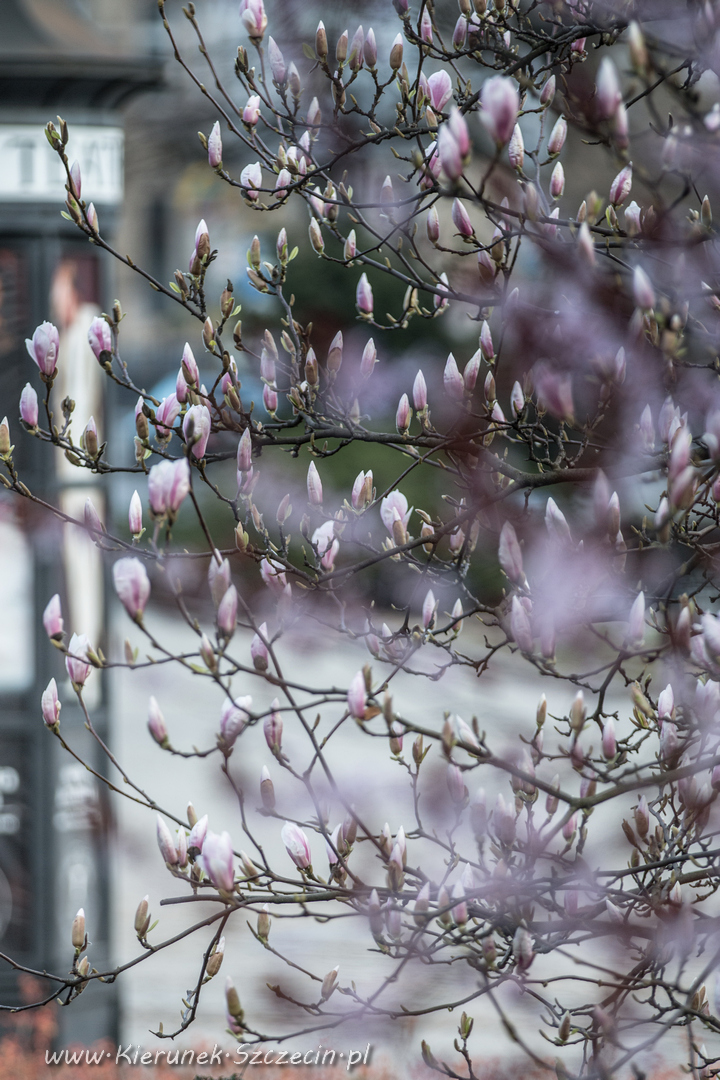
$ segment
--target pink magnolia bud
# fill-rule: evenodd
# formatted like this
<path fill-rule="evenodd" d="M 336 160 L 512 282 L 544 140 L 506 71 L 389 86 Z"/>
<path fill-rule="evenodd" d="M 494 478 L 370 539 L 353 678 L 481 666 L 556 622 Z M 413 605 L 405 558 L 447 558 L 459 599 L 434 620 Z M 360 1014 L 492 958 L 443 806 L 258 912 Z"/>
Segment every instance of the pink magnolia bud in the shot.
<path fill-rule="evenodd" d="M 509 846 L 513 843 L 515 836 L 515 814 L 512 808 L 507 805 L 502 794 L 498 794 L 495 807 L 493 811 L 493 824 L 496 836 L 500 842 L 505 846 Z"/>
<path fill-rule="evenodd" d="M 217 624 L 219 633 L 228 640 L 234 635 L 237 622 L 238 594 L 235 586 L 231 585 L 224 595 L 218 607 L 217 614 Z"/>
<path fill-rule="evenodd" d="M 307 112 L 307 122 L 310 127 L 318 127 L 320 124 L 322 115 L 317 97 L 314 97 L 311 102 Z"/>
<path fill-rule="evenodd" d="M 281 831 L 281 838 L 288 854 L 297 867 L 302 870 L 310 867 L 312 861 L 309 843 L 306 835 L 303 830 L 293 823 L 287 821 Z"/>
<path fill-rule="evenodd" d="M 327 365 L 328 372 L 337 372 L 340 368 L 342 364 L 343 348 L 343 336 L 340 330 L 334 337 L 328 350 Z"/>
<path fill-rule="evenodd" d="M 89 641 L 86 635 L 73 634 L 68 646 L 68 651 L 65 662 L 67 671 L 74 687 L 82 687 L 90 674 L 91 666 L 87 659 L 87 652 L 90 647 Z"/>
<path fill-rule="evenodd" d="M 244 27 L 250 38 L 253 42 L 257 42 L 261 41 L 267 26 L 267 18 L 264 7 L 263 0 L 241 0 L 240 9 L 240 16 Z"/>
<path fill-rule="evenodd" d="M 150 500 L 150 508 L 155 516 L 162 517 L 165 513 L 175 517 L 190 488 L 190 468 L 186 458 L 181 458 L 176 461 L 162 461 L 158 464 L 153 466 L 148 476 L 148 493 Z"/>
<path fill-rule="evenodd" d="M 389 62 L 390 66 L 393 71 L 397 71 L 402 66 L 403 58 L 403 39 L 401 34 L 397 34 L 394 40 L 390 51 Z"/>
<path fill-rule="evenodd" d="M 159 745 L 163 746 L 167 744 L 168 740 L 168 734 L 164 718 L 157 701 L 152 695 L 149 699 L 148 716 L 148 728 L 153 738 Z"/>
<path fill-rule="evenodd" d="M 135 538 L 139 538 L 143 532 L 142 515 L 142 504 L 137 490 L 134 492 L 130 502 L 128 515 L 129 527 L 131 533 Z"/>
<path fill-rule="evenodd" d="M 427 408 L 427 386 L 422 371 L 418 369 L 413 385 L 413 401 L 416 411 L 421 412 Z"/>
<path fill-rule="evenodd" d="M 359 26 L 354 35 L 349 48 L 348 59 L 347 61 L 351 71 L 357 72 L 362 68 L 364 59 L 364 38 L 363 27 Z"/>
<path fill-rule="evenodd" d="M 202 845 L 202 853 L 199 859 L 205 872 L 212 883 L 219 890 L 226 893 L 232 893 L 234 889 L 234 858 L 231 837 L 226 831 L 220 835 L 208 830 Z"/>
<path fill-rule="evenodd" d="M 347 704 L 351 716 L 357 720 L 363 720 L 365 714 L 366 694 L 364 673 L 360 670 L 353 678 L 350 684 L 347 694 Z"/>
<path fill-rule="evenodd" d="M 464 206 L 457 197 L 453 202 L 452 211 L 452 220 L 459 234 L 464 238 L 468 238 L 474 236 L 474 230 L 468 214 Z"/>
<path fill-rule="evenodd" d="M 323 492 L 321 480 L 315 463 L 312 460 L 308 468 L 307 481 L 308 502 L 312 505 L 322 506 L 323 498 Z"/>
<path fill-rule="evenodd" d="M 112 349 L 112 335 L 110 327 L 106 320 L 101 317 L 97 317 L 92 320 L 88 333 L 88 341 L 95 357 L 99 360 L 102 352 L 110 352 Z"/>
<path fill-rule="evenodd" d="M 510 627 L 513 639 L 522 651 L 529 654 L 533 653 L 533 636 L 529 618 L 527 613 L 524 607 L 516 595 L 514 595 L 512 601 L 510 619 Z"/>
<path fill-rule="evenodd" d="M 658 697 L 658 718 L 661 724 L 667 720 L 672 720 L 674 717 L 674 695 L 672 685 L 668 684 Z"/>
<path fill-rule="evenodd" d="M 562 828 L 562 834 L 564 839 L 570 843 L 573 839 L 577 830 L 577 821 L 578 817 L 577 813 L 573 813 L 569 819 L 565 823 Z"/>
<path fill-rule="evenodd" d="M 43 719 L 46 725 L 50 728 L 54 728 L 59 721 L 59 717 L 61 708 L 61 704 L 58 699 L 57 686 L 54 677 L 48 684 L 42 695 L 41 702 L 41 707 Z"/>
<path fill-rule="evenodd" d="M 59 334 L 57 328 L 51 323 L 46 321 L 39 325 L 34 332 L 32 339 L 25 339 L 27 351 L 37 366 L 45 380 L 53 378 L 56 371 L 59 347 Z"/>
<path fill-rule="evenodd" d="M 244 431 L 239 441 L 237 453 L 237 468 L 239 472 L 249 472 L 252 467 L 252 440 L 249 426 Z"/>
<path fill-rule="evenodd" d="M 360 373 L 363 378 L 368 378 L 373 372 L 377 359 L 377 352 L 375 347 L 373 338 L 370 338 L 366 344 L 362 354 L 360 366 Z"/>
<path fill-rule="evenodd" d="M 524 927 L 518 927 L 513 938 L 512 950 L 516 961 L 517 967 L 521 972 L 527 970 L 531 965 L 535 956 L 532 944 L 532 938 L 529 932 Z"/>
<path fill-rule="evenodd" d="M 230 750 L 245 727 L 249 718 L 249 710 L 252 706 L 252 696 L 246 695 L 234 699 L 226 698 L 221 709 L 220 726 L 220 738 L 224 749 Z"/>
<path fill-rule="evenodd" d="M 77 160 L 73 162 L 70 170 L 72 191 L 76 199 L 80 201 L 82 188 L 80 164 Z"/>
<path fill-rule="evenodd" d="M 199 648 L 199 653 L 208 670 L 212 672 L 217 671 L 218 664 L 214 648 L 206 633 L 202 633 Z"/>
<path fill-rule="evenodd" d="M 640 592 L 631 607 L 628 624 L 627 639 L 629 643 L 638 646 L 643 644 L 645 633 L 645 604 L 644 593 Z"/>
<path fill-rule="evenodd" d="M 338 64 L 343 65 L 347 57 L 348 47 L 348 32 L 346 29 L 338 40 L 336 47 L 336 57 Z"/>
<path fill-rule="evenodd" d="M 428 7 L 424 5 L 421 19 L 420 30 L 420 37 L 423 42 L 430 45 L 433 43 L 433 34 L 432 21 Z"/>
<path fill-rule="evenodd" d="M 363 509 L 372 499 L 373 472 L 370 470 L 366 473 L 362 470 L 356 478 L 354 482 L 351 494 L 351 502 L 354 509 Z"/>
<path fill-rule="evenodd" d="M 38 400 L 36 392 L 29 382 L 23 389 L 20 400 L 20 417 L 29 428 L 36 428 L 38 423 Z"/>
<path fill-rule="evenodd" d="M 595 266 L 596 257 L 593 239 L 586 220 L 583 220 L 578 231 L 578 237 L 577 241 L 579 254 L 588 266 Z"/>
<path fill-rule="evenodd" d="M 632 163 L 628 163 L 615 178 L 611 185 L 609 198 L 610 204 L 614 207 L 620 206 L 626 200 L 630 193 L 632 186 Z"/>
<path fill-rule="evenodd" d="M 376 67 L 378 55 L 376 41 L 373 29 L 370 28 L 365 38 L 363 49 L 364 61 L 371 70 Z"/>
<path fill-rule="evenodd" d="M 91 202 L 86 210 L 88 221 L 91 227 L 96 233 L 99 232 L 99 222 L 97 213 L 93 203 Z"/>
<path fill-rule="evenodd" d="M 554 75 L 551 75 L 544 84 L 540 96 L 540 104 L 544 109 L 551 105 L 554 99 L 556 87 L 556 79 Z"/>
<path fill-rule="evenodd" d="M 633 200 L 624 210 L 625 228 L 628 236 L 634 237 L 640 234 L 642 230 L 641 217 L 641 207 Z"/>
<path fill-rule="evenodd" d="M 229 563 L 227 559 L 221 559 L 220 553 L 215 549 L 210 560 L 208 571 L 208 582 L 214 605 L 217 607 L 230 587 L 231 581 L 231 573 Z"/>
<path fill-rule="evenodd" d="M 519 582 L 524 579 L 522 552 L 513 525 L 507 520 L 503 525 L 500 534 L 498 556 L 501 567 L 511 581 Z"/>
<path fill-rule="evenodd" d="M 567 121 L 561 115 L 556 122 L 549 137 L 547 149 L 550 156 L 555 158 L 561 151 L 567 138 Z"/>
<path fill-rule="evenodd" d="M 460 50 L 464 47 L 467 34 L 468 23 L 466 18 L 462 15 L 457 20 L 453 33 L 452 39 L 452 43 L 455 50 Z"/>
<path fill-rule="evenodd" d="M 156 437 L 160 440 L 171 439 L 173 426 L 180 412 L 180 404 L 176 395 L 172 393 L 162 400 L 156 411 Z"/>
<path fill-rule="evenodd" d="M 90 498 L 87 497 L 84 508 L 84 522 L 86 530 L 94 537 L 101 535 L 106 531 Z"/>
<path fill-rule="evenodd" d="M 583 691 L 578 691 L 572 703 L 568 714 L 572 731 L 577 734 L 582 730 L 585 720 L 587 711 Z"/>
<path fill-rule="evenodd" d="M 356 231 L 353 228 L 348 235 L 344 243 L 343 254 L 343 258 L 348 262 L 355 258 L 357 251 Z"/>
<path fill-rule="evenodd" d="M 195 405 L 188 410 L 183 421 L 183 433 L 186 443 L 191 447 L 193 456 L 198 460 L 204 458 L 207 445 L 211 431 L 211 418 L 209 410 L 205 405 Z"/>
<path fill-rule="evenodd" d="M 447 769 L 447 785 L 453 802 L 459 806 L 464 802 L 466 795 L 466 791 L 462 773 L 458 766 L 451 763 Z"/>
<path fill-rule="evenodd" d="M 286 68 L 283 55 L 273 38 L 269 36 L 268 43 L 268 57 L 270 64 L 273 79 L 280 87 L 286 82 Z"/>
<path fill-rule="evenodd" d="M 181 370 L 185 380 L 188 385 L 195 387 L 199 386 L 199 369 L 190 344 L 186 341 L 183 351 L 181 362 Z"/>
<path fill-rule="evenodd" d="M 616 755 L 617 749 L 614 721 L 612 717 L 608 717 L 604 723 L 602 734 L 602 746 L 604 757 L 610 761 L 614 759 Z"/>
<path fill-rule="evenodd" d="M 278 711 L 279 705 L 278 699 L 274 699 L 271 708 L 271 712 L 264 722 L 264 733 L 268 746 L 273 753 L 278 753 L 281 748 L 283 728 L 282 720 Z"/>
<path fill-rule="evenodd" d="M 292 507 L 290 504 L 290 494 L 288 493 L 283 498 L 279 504 L 276 513 L 276 520 L 279 525 L 284 525 L 285 521 L 289 518 L 292 512 Z"/>
<path fill-rule="evenodd" d="M 428 590 L 423 603 L 422 612 L 422 619 L 424 630 L 432 629 L 435 623 L 436 613 L 438 605 L 432 590 Z"/>
<path fill-rule="evenodd" d="M 222 141 L 219 121 L 216 121 L 207 140 L 208 156 L 208 162 L 211 167 L 216 168 L 222 164 Z"/>
<path fill-rule="evenodd" d="M 463 155 L 459 144 L 452 131 L 448 122 L 440 128 L 437 141 L 437 156 L 441 167 L 450 180 L 456 180 L 462 175 L 463 167 Z"/>
<path fill-rule="evenodd" d="M 184 868 L 188 865 L 187 834 L 184 828 L 180 827 L 176 830 L 175 837 L 175 844 L 178 855 L 178 867 Z"/>
<path fill-rule="evenodd" d="M 511 409 L 514 416 L 518 418 L 523 414 L 525 407 L 525 397 L 520 383 L 516 381 L 513 386 L 511 394 Z"/>
<path fill-rule="evenodd" d="M 484 320 L 481 327 L 480 338 L 480 344 L 483 355 L 488 361 L 492 361 L 495 355 L 492 337 L 488 322 Z"/>
<path fill-rule="evenodd" d="M 660 734 L 660 756 L 665 760 L 671 759 L 676 755 L 679 748 L 679 743 L 678 730 L 675 724 L 670 722 L 664 722 Z"/>
<path fill-rule="evenodd" d="M 313 249 L 318 255 L 322 255 L 325 250 L 325 241 L 323 238 L 323 231 L 317 221 L 313 218 L 308 228 L 310 239 Z"/>
<path fill-rule="evenodd" d="M 439 241 L 440 235 L 440 226 L 437 208 L 433 205 L 428 212 L 426 223 L 427 236 L 431 243 L 435 244 Z"/>
<path fill-rule="evenodd" d="M 556 163 L 551 176 L 550 185 L 550 194 L 553 199 L 558 199 L 563 195 L 565 184 L 565 177 L 562 163 L 559 161 Z"/>
<path fill-rule="evenodd" d="M 613 122 L 613 129 L 616 146 L 621 150 L 625 150 L 629 145 L 629 125 L 626 106 L 621 102 L 618 106 Z M 674 160 L 674 150 L 676 146 L 676 140 L 672 134 L 666 139 L 665 146 L 666 150 L 672 148 L 671 156 Z"/>
<path fill-rule="evenodd" d="M 269 655 L 267 646 L 265 642 L 268 638 L 267 624 L 264 621 L 259 628 L 259 632 L 254 635 L 251 642 L 250 651 L 253 664 L 256 670 L 261 671 L 267 670 L 269 659 Z"/>
<path fill-rule="evenodd" d="M 648 276 L 639 264 L 634 270 L 633 281 L 633 292 L 636 305 L 643 310 L 651 310 L 655 305 L 656 299 L 654 290 L 651 282 Z"/>
<path fill-rule="evenodd" d="M 445 391 L 450 397 L 456 400 L 462 400 L 464 396 L 464 383 L 457 366 L 454 356 L 451 352 L 447 359 L 443 375 L 443 383 Z"/>
<path fill-rule="evenodd" d="M 482 354 L 479 348 L 467 363 L 463 372 L 463 383 L 465 391 L 469 394 L 472 394 L 476 384 L 479 372 Z"/>
<path fill-rule="evenodd" d="M 513 133 L 520 105 L 516 84 L 512 79 L 501 76 L 494 76 L 485 81 L 481 90 L 481 101 L 482 109 L 481 118 L 487 129 L 498 145 L 503 145 L 509 141 Z"/>
<path fill-rule="evenodd" d="M 372 289 L 365 273 L 363 273 L 358 283 L 356 291 L 356 301 L 357 307 L 362 315 L 371 317 L 373 312 L 373 306 L 374 306 Z"/>
<path fill-rule="evenodd" d="M 650 816 L 647 802 L 644 796 L 641 796 L 635 809 L 634 814 L 635 823 L 638 834 L 644 838 L 648 833 L 650 825 Z"/>
<path fill-rule="evenodd" d="M 59 640 L 63 637 L 64 623 L 62 616 L 61 604 L 59 595 L 55 594 L 50 600 L 44 610 L 42 619 L 45 630 L 48 636 L 52 640 Z"/>
<path fill-rule="evenodd" d="M 669 491 L 670 505 L 675 508 L 687 509 L 693 504 L 699 481 L 698 473 L 693 466 L 687 466 L 676 478 L 670 478 Z"/>
<path fill-rule="evenodd" d="M 271 811 L 275 809 L 275 799 L 274 786 L 267 766 L 263 766 L 261 772 L 260 792 L 263 805 L 266 810 Z"/>
<path fill-rule="evenodd" d="M 518 171 L 522 170 L 524 162 L 524 142 L 520 126 L 516 122 L 508 147 L 508 156 L 511 166 Z"/>
<path fill-rule="evenodd" d="M 178 864 L 178 853 L 171 833 L 168 827 L 162 818 L 158 814 L 156 828 L 158 845 L 164 860 L 167 864 L 174 865 Z"/>
<path fill-rule="evenodd" d="M 454 904 L 451 912 L 453 920 L 458 926 L 464 926 L 468 920 L 468 910 L 467 903 L 465 899 L 465 890 L 462 882 L 457 882 L 452 893 Z"/>
<path fill-rule="evenodd" d="M 393 536 L 393 526 L 397 516 L 406 531 L 413 508 L 409 509 L 407 499 L 400 491 L 393 491 L 381 501 L 380 512 L 381 518 L 389 534 Z"/>
<path fill-rule="evenodd" d="M 115 563 L 113 567 L 113 580 L 116 593 L 130 616 L 137 622 L 141 622 L 150 592 L 150 584 L 144 564 L 137 557 L 126 557 Z"/>
<path fill-rule="evenodd" d="M 403 393 L 399 402 L 396 414 L 396 430 L 401 433 L 406 433 L 410 425 L 412 417 L 412 411 L 409 404 L 409 400 L 407 394 Z"/>
<path fill-rule="evenodd" d="M 545 524 L 549 534 L 556 540 L 563 543 L 567 543 L 571 542 L 571 537 L 570 530 L 565 517 L 558 507 L 554 500 L 550 497 L 546 503 Z"/>
<path fill-rule="evenodd" d="M 259 162 L 255 162 L 243 168 L 240 178 L 240 185 L 246 197 L 251 201 L 256 201 L 258 198 L 258 192 L 262 185 L 262 170 Z"/>
<path fill-rule="evenodd" d="M 243 122 L 250 127 L 255 126 L 259 120 L 260 112 L 260 96 L 253 95 L 249 97 L 243 110 L 242 117 Z"/>
<path fill-rule="evenodd" d="M 446 70 L 443 69 L 429 76 L 427 83 L 429 100 L 433 110 L 437 113 L 441 113 L 446 105 L 450 100 L 452 96 L 452 82 L 450 76 Z"/>
<path fill-rule="evenodd" d="M 622 100 L 622 96 L 616 66 L 609 57 L 605 57 L 599 65 L 596 84 L 598 111 L 602 119 L 610 119 L 615 115 Z"/>

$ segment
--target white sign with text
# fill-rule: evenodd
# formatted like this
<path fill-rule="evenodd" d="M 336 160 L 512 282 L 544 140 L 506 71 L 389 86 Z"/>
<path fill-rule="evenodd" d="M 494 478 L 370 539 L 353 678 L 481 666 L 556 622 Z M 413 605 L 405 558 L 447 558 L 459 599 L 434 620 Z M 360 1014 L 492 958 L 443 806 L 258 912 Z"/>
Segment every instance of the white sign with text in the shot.
<path fill-rule="evenodd" d="M 42 127 L 38 125 L 0 124 L 0 202 L 63 202 L 66 196 L 64 168 L 56 152 L 51 149 Z M 66 150 L 71 165 L 76 159 L 80 165 L 82 180 L 82 199 L 99 205 L 115 205 L 121 202 L 123 194 L 123 157 L 124 135 L 122 129 L 114 127 L 73 125 Z"/>

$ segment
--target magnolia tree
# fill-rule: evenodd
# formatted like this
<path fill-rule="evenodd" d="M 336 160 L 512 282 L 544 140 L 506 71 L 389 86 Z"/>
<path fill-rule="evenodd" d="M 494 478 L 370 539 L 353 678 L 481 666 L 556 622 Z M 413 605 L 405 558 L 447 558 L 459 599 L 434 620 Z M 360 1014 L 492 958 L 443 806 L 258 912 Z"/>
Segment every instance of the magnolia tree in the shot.
<path fill-rule="evenodd" d="M 101 741 L 83 697 L 85 682 L 108 662 L 78 626 L 65 629 L 59 597 L 50 598 L 43 623 L 60 651 L 89 729 L 108 758 L 108 784 L 150 809 L 175 902 L 208 900 L 211 910 L 180 936 L 198 935 L 198 971 L 175 1035 L 190 1026 L 223 962 L 225 927 L 251 916 L 256 945 L 288 960 L 304 988 L 275 992 L 298 1010 L 298 1023 L 263 1032 L 229 977 L 226 986 L 228 1029 L 243 1044 L 286 1039 L 356 1021 L 457 1010 L 444 1050 L 421 1043 L 425 1065 L 450 1077 L 470 1077 L 483 1047 L 473 1032 L 473 1008 L 486 1002 L 510 1041 L 536 1068 L 574 1077 L 626 1075 L 656 1050 L 697 1077 L 720 1073 L 717 798 L 720 787 L 720 619 L 716 614 L 720 484 L 720 272 L 709 196 L 720 159 L 716 5 L 633 0 L 463 0 L 452 14 L 427 0 L 397 0 L 376 13 L 383 33 L 360 27 L 330 42 L 322 21 L 305 53 L 283 54 L 281 6 L 242 0 L 234 84 L 223 85 L 191 4 L 184 10 L 210 74 L 196 74 L 177 41 L 177 28 L 159 0 L 161 18 L 179 63 L 218 112 L 204 143 L 211 171 L 261 216 L 305 203 L 309 236 L 279 232 L 270 251 L 255 236 L 248 252 L 248 282 L 264 299 L 265 334 L 244 338 L 231 288 L 215 280 L 213 239 L 201 220 L 189 262 L 166 286 L 109 246 L 92 203 L 87 206 L 67 124 L 47 124 L 46 135 L 66 169 L 68 215 L 93 244 L 131 268 L 167 299 L 214 374 L 204 385 L 190 344 L 180 358 L 175 392 L 157 401 L 121 357 L 121 305 L 87 328 L 98 363 L 135 406 L 134 474 L 128 529 L 104 524 L 89 501 L 83 525 L 110 559 L 115 590 L 153 658 L 178 664 L 221 700 L 216 743 L 197 750 L 173 747 L 158 701 L 150 697 L 148 727 L 161 752 L 198 757 L 197 769 L 219 769 L 235 791 L 239 813 L 222 822 L 161 808 Z M 101 479 L 118 469 L 124 447 L 104 444 L 91 418 L 79 434 L 70 403 L 52 396 L 63 358 L 56 327 L 45 321 L 26 345 L 38 370 L 20 398 L 21 438 L 35 438 Z M 341 313 L 367 329 L 363 353 L 350 356 L 340 331 L 320 356 L 293 295 L 295 240 L 353 282 L 357 310 Z M 373 422 L 363 402 L 392 367 L 389 354 L 405 328 L 446 314 L 476 328 L 477 352 L 435 358 Z M 527 701 L 512 751 L 491 715 L 465 722 L 453 710 L 453 680 L 463 667 L 480 679 L 497 664 L 547 682 L 547 697 Z M 337 688 L 286 677 L 290 632 L 315 619 L 326 647 L 334 634 L 368 650 L 350 684 Z M 47 998 L 70 1002 L 93 980 L 109 980 L 174 943 L 157 937 L 145 899 L 137 910 L 138 957 L 102 972 L 88 958 L 83 911 L 71 927 L 72 971 L 54 974 Z M 376 755 L 395 759 L 397 786 L 381 809 L 334 779 L 333 753 L 360 736 Z M 366 937 L 377 986 L 361 994 L 350 972 L 315 970 L 312 936 L 349 917 Z M 196 647 L 175 656 L 145 620 L 152 581 L 165 583 Z M 419 724 L 417 702 L 392 693 L 398 672 L 443 674 L 448 712 Z M 205 554 L 216 624 L 203 626 L 177 584 L 182 561 Z M 256 791 L 242 791 L 230 761 L 260 725 L 284 813 L 265 765 Z M 274 948 L 270 922 L 276 917 L 316 917 L 300 966 Z M 269 505 L 256 459 L 296 461 L 304 489 Z M 341 453 L 359 462 L 371 446 L 382 463 L 383 484 L 364 466 L 347 492 L 329 492 L 326 458 Z M 3 484 L 21 498 L 38 501 L 16 468 L 8 420 L 0 428 Z M 442 487 L 442 499 L 412 509 L 402 488 L 420 472 Z M 55 680 L 42 695 L 42 719 L 66 750 Z M 239 356 L 263 379 L 262 406 L 251 407 L 237 374 Z M 430 969 L 443 974 L 442 990 L 419 997 L 417 975 Z M 225 551 L 212 536 L 223 514 L 234 528 L 235 546 Z M 402 826 L 383 824 L 406 791 L 413 809 Z M 394 612 L 382 606 L 381 568 L 397 582 Z M 246 162 L 236 175 L 222 160 L 231 139 Z M 390 278 L 406 287 L 402 303 L 379 301 Z M 501 567 L 502 585 L 493 592 L 475 564 Z M 518 999 L 534 1009 L 534 1025 L 512 1020 Z M 266 586 L 253 592 L 232 583 L 248 571 Z M 269 710 L 252 706 L 262 683 L 275 695 Z M 147 666 L 129 649 L 125 666 Z"/>

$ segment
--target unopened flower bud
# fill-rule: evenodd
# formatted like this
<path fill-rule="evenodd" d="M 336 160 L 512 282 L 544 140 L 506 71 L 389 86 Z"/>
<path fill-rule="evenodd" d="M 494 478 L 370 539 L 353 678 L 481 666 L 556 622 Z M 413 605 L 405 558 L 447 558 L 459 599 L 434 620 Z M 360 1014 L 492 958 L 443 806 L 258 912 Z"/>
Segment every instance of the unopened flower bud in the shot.
<path fill-rule="evenodd" d="M 206 967 L 206 974 L 210 977 L 214 977 L 219 971 L 224 958 L 225 944 L 225 939 L 223 935 L 218 942 L 213 952 L 208 959 Z"/>
<path fill-rule="evenodd" d="M 269 909 L 266 903 L 258 914 L 257 925 L 257 933 L 259 938 L 264 942 L 268 940 L 271 926 L 271 919 L 269 913 Z"/>
<path fill-rule="evenodd" d="M 144 940 L 147 932 L 150 921 L 149 908 L 149 897 L 147 894 L 140 902 L 136 910 L 134 921 L 134 928 L 137 935 L 140 940 Z"/>
<path fill-rule="evenodd" d="M 395 72 L 401 67 L 403 60 L 403 40 L 401 34 L 398 34 L 394 40 L 390 53 L 389 63 L 392 70 Z"/>
<path fill-rule="evenodd" d="M 328 1000 L 336 988 L 339 969 L 339 966 L 337 966 L 327 974 L 323 980 L 321 990 L 321 997 L 323 1001 Z"/>
<path fill-rule="evenodd" d="M 79 950 L 83 948 L 85 944 L 86 933 L 85 924 L 85 915 L 84 911 L 81 907 L 77 913 L 72 924 L 71 937 L 72 944 L 75 949 Z"/>
<path fill-rule="evenodd" d="M 317 55 L 321 60 L 325 60 L 328 55 L 328 46 L 326 30 L 322 21 L 320 21 L 316 30 L 315 45 L 315 50 Z"/>

